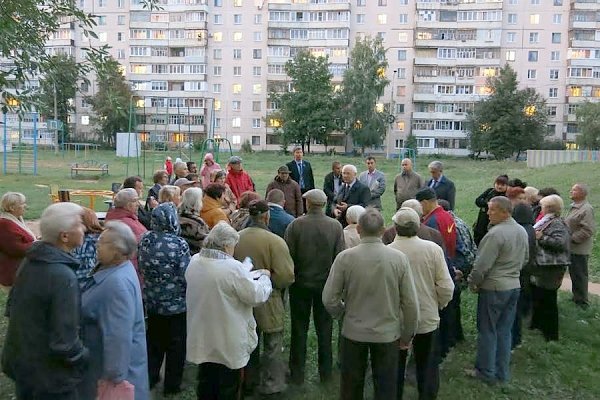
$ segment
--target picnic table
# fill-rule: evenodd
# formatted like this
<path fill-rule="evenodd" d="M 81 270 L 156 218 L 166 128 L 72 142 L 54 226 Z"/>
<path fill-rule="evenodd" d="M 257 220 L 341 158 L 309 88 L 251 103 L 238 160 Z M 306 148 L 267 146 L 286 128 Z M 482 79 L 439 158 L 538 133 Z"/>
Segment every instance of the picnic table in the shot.
<path fill-rule="evenodd" d="M 80 163 L 71 163 L 71 177 L 73 178 L 77 176 L 81 172 L 99 172 L 103 175 L 108 175 L 109 171 L 109 167 L 107 163 L 102 163 L 95 160 L 86 160 Z"/>

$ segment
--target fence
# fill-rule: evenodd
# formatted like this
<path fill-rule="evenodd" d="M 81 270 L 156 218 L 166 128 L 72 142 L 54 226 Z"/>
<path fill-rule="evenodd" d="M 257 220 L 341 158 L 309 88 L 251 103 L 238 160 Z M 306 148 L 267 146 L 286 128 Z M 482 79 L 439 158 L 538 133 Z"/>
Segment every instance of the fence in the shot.
<path fill-rule="evenodd" d="M 527 166 L 531 168 L 539 168 L 548 165 L 579 162 L 596 162 L 600 161 L 600 151 L 584 150 L 527 150 Z"/>

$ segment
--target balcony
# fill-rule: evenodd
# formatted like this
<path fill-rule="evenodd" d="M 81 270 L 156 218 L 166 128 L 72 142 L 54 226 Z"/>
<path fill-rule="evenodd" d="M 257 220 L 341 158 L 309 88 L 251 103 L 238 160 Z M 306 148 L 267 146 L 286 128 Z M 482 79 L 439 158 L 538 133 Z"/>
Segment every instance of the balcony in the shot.
<path fill-rule="evenodd" d="M 413 129 L 411 133 L 417 137 L 417 138 L 421 137 L 438 138 L 444 138 L 459 139 L 466 138 L 466 131 L 441 130 L 437 131 L 438 130 L 421 130 Z"/>
<path fill-rule="evenodd" d="M 584 10 L 597 11 L 600 6 L 600 1 L 596 0 L 574 0 L 576 1 L 571 1 L 570 6 L 571 10 Z"/>
<path fill-rule="evenodd" d="M 600 45 L 599 41 L 591 40 L 581 40 L 571 39 L 571 48 L 583 48 L 590 49 L 595 48 Z"/>
<path fill-rule="evenodd" d="M 269 11 L 332 11 L 350 11 L 351 5 L 349 1 L 336 3 L 331 2 L 326 4 L 313 4 L 299 3 L 295 4 L 287 3 L 275 3 L 269 2 L 268 7 Z"/>

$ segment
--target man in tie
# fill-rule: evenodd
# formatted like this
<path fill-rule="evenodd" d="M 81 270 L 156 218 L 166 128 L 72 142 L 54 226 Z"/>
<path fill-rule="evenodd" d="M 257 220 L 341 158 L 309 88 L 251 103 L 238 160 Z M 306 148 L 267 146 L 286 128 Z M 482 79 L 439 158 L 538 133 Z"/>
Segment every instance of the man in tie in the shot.
<path fill-rule="evenodd" d="M 325 176 L 323 190 L 327 197 L 326 215 L 333 217 L 332 209 L 332 205 L 335 203 L 336 197 L 340 191 L 343 183 L 341 172 L 342 167 L 340 161 L 333 161 L 332 166 L 332 172 L 331 172 Z"/>
<path fill-rule="evenodd" d="M 357 179 L 369 188 L 371 194 L 371 198 L 368 204 L 368 206 L 374 207 L 381 211 L 382 207 L 381 201 L 381 197 L 385 191 L 386 187 L 386 182 L 384 173 L 376 169 L 376 161 L 374 157 L 368 156 L 366 159 L 367 170 L 362 172 Z"/>
<path fill-rule="evenodd" d="M 455 187 L 454 183 L 443 175 L 443 166 L 442 162 L 436 160 L 431 162 L 428 166 L 431 178 L 426 184 L 426 186 L 433 189 L 436 193 L 437 199 L 443 199 L 449 202 L 450 206 L 450 210 L 454 210 L 455 200 Z"/>
<path fill-rule="evenodd" d="M 357 178 L 357 170 L 355 166 L 349 164 L 342 167 L 342 173 L 343 185 L 336 199 L 336 206 L 332 214 L 339 220 L 343 227 L 347 226 L 346 217 L 346 212 L 349 207 L 353 205 L 360 205 L 366 208 L 371 198 L 371 193 L 368 187 L 362 183 Z"/>
<path fill-rule="evenodd" d="M 286 164 L 291 172 L 290 177 L 300 185 L 302 195 L 306 192 L 315 188 L 313 173 L 311 165 L 307 160 L 303 160 L 303 151 L 301 147 L 295 147 L 293 150 L 294 158 L 295 159 Z"/>

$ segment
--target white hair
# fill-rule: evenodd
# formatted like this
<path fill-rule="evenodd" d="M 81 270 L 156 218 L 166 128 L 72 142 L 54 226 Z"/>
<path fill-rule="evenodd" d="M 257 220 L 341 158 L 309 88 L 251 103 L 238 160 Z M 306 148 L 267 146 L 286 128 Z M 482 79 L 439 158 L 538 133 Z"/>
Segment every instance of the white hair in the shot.
<path fill-rule="evenodd" d="M 132 188 L 126 188 L 118 191 L 114 198 L 114 208 L 124 208 L 127 204 L 132 202 L 140 198 L 136 190 Z"/>
<path fill-rule="evenodd" d="M 342 172 L 347 169 L 351 170 L 354 174 L 357 174 L 357 170 L 356 166 L 355 166 L 351 164 L 347 164 L 342 167 Z"/>
<path fill-rule="evenodd" d="M 169 202 L 173 201 L 175 197 L 181 195 L 181 188 L 177 186 L 171 185 L 165 185 L 159 190 L 158 199 L 159 203 Z"/>
<path fill-rule="evenodd" d="M 203 204 L 202 200 L 203 196 L 203 192 L 202 189 L 196 187 L 192 187 L 184 191 L 182 197 L 182 201 L 179 206 L 180 212 L 184 212 L 194 214 L 198 214 L 202 209 Z"/>
<path fill-rule="evenodd" d="M 421 218 L 423 215 L 423 209 L 421 203 L 415 199 L 411 199 L 404 201 L 401 206 L 401 207 L 405 207 L 413 209 L 419 216 Z"/>
<path fill-rule="evenodd" d="M 428 168 L 430 168 L 439 171 L 443 171 L 443 165 L 441 161 L 436 160 L 429 163 Z"/>
<path fill-rule="evenodd" d="M 16 192 L 7 192 L 2 196 L 1 201 L 1 205 L 2 211 L 10 213 L 14 207 L 26 202 L 26 197 L 22 193 Z"/>
<path fill-rule="evenodd" d="M 114 220 L 105 222 L 105 229 L 101 236 L 108 237 L 111 244 L 116 249 L 124 256 L 130 259 L 137 250 L 138 243 L 134 234 L 130 227 L 121 221 Z"/>
<path fill-rule="evenodd" d="M 357 224 L 360 217 L 365 211 L 365 208 L 359 205 L 353 205 L 347 209 L 346 216 L 346 221 L 350 224 Z"/>
<path fill-rule="evenodd" d="M 236 246 L 239 241 L 239 233 L 225 221 L 221 221 L 211 229 L 209 233 L 204 240 L 203 247 L 207 249 L 214 249 L 224 251 L 226 247 Z"/>
<path fill-rule="evenodd" d="M 42 214 L 40 221 L 40 231 L 42 240 L 49 243 L 57 243 L 60 237 L 61 233 L 69 231 L 75 226 L 82 223 L 83 208 L 75 203 L 65 202 L 61 202 L 59 203 L 55 203 L 47 207 Z"/>
<path fill-rule="evenodd" d="M 173 167 L 175 169 L 173 170 L 183 169 L 187 169 L 187 164 L 185 162 L 181 161 L 176 161 Z"/>

